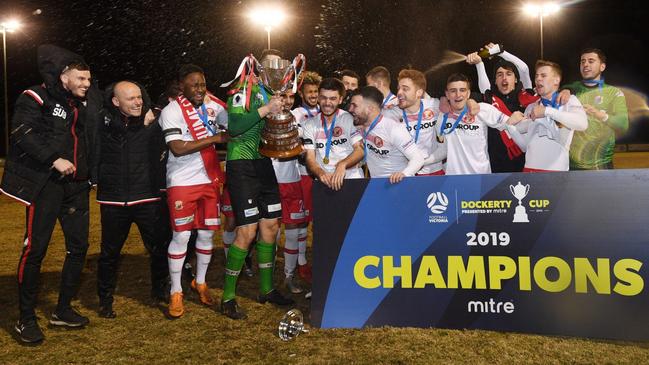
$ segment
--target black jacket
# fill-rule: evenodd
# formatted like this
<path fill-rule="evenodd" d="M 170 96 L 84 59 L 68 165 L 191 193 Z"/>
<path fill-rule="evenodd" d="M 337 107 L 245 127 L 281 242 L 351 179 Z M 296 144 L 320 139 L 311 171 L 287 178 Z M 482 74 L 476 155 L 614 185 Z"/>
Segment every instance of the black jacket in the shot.
<path fill-rule="evenodd" d="M 142 91 L 144 103 L 142 117 L 125 117 L 112 102 L 114 84 L 105 89 L 104 116 L 104 121 L 99 128 L 97 200 L 101 203 L 112 204 L 129 205 L 158 198 L 162 186 L 157 178 L 164 167 L 163 160 L 165 151 L 161 129 L 157 121 L 144 127 L 144 115 L 150 108 L 150 101 L 143 87 L 139 85 Z"/>
<path fill-rule="evenodd" d="M 58 181 L 76 180 L 81 181 L 93 179 L 94 163 L 92 153 L 96 131 L 97 119 L 102 105 L 100 92 L 93 86 L 89 89 L 85 100 L 79 100 L 64 89 L 60 81 L 60 75 L 65 66 L 73 62 L 83 62 L 81 56 L 52 45 L 43 45 L 38 48 L 38 67 L 44 83 L 24 91 L 17 99 L 11 124 L 10 145 L 1 186 L 3 192 L 30 205 L 49 178 Z M 59 172 L 52 168 L 53 161 L 63 157 L 76 165 L 76 174 L 62 177 Z"/>

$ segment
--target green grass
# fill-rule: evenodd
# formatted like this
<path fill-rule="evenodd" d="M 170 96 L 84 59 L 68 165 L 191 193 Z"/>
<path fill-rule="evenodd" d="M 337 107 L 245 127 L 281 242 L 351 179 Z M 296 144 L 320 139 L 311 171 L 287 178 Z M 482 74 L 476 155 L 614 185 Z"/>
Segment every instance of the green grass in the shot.
<path fill-rule="evenodd" d="M 13 335 L 13 326 L 17 318 L 16 270 L 24 231 L 24 207 L 5 196 L 0 197 L 0 221 L 3 227 L 0 236 L 0 357 L 0 364 L 102 364 L 125 363 L 150 364 L 218 363 L 275 364 L 370 364 L 501 363 L 505 364 L 622 363 L 632 364 L 649 363 L 649 344 L 465 330 L 398 328 L 375 328 L 359 330 L 337 329 L 323 330 L 310 328 L 310 332 L 291 342 L 283 342 L 276 336 L 277 324 L 287 309 L 255 303 L 258 278 L 240 278 L 239 301 L 250 317 L 243 321 L 231 321 L 211 308 L 200 305 L 194 297 L 186 298 L 186 315 L 174 321 L 164 318 L 164 308 L 151 305 L 149 298 L 148 260 L 136 229 L 132 230 L 125 248 L 114 306 L 119 316 L 111 321 L 97 317 L 96 274 L 100 232 L 98 207 L 92 195 L 91 210 L 90 248 L 78 298 L 74 303 L 77 309 L 90 317 L 91 323 L 85 330 L 70 330 L 48 327 L 47 320 L 56 303 L 61 268 L 64 255 L 63 237 L 57 225 L 44 264 L 37 312 L 46 337 L 45 343 L 37 347 L 20 345 Z M 215 252 L 207 279 L 214 295 L 220 299 L 223 276 L 223 255 L 218 234 Z M 308 315 L 309 302 L 296 295 L 298 308 Z M 280 283 L 282 270 L 276 270 L 276 282 Z M 277 262 L 280 267 L 284 264 L 280 255 Z"/>

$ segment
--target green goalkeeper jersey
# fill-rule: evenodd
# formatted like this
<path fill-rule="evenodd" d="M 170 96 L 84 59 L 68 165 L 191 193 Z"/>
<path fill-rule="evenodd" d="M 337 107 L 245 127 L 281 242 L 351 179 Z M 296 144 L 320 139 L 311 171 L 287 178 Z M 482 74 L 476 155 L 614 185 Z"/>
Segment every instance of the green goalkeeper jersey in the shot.
<path fill-rule="evenodd" d="M 601 121 L 593 116 L 588 115 L 588 128 L 584 131 L 575 131 L 570 148 L 570 169 L 595 169 L 604 168 L 612 163 L 615 145 L 616 133 L 624 133 L 628 128 L 628 119 L 626 101 L 623 93 L 617 88 L 603 83 L 601 90 L 599 86 L 589 87 L 579 81 L 566 86 L 571 89 L 583 105 L 590 105 L 607 113 L 609 118 L 605 121 Z"/>
<path fill-rule="evenodd" d="M 265 123 L 264 119 L 260 117 L 258 109 L 265 104 L 263 92 L 258 85 L 253 85 L 250 95 L 250 105 L 249 110 L 246 110 L 243 100 L 243 90 L 241 89 L 236 93 L 228 98 L 228 131 L 230 139 L 227 145 L 227 160 L 251 160 L 265 158 L 259 152 L 259 148 L 261 137 L 261 133 Z"/>

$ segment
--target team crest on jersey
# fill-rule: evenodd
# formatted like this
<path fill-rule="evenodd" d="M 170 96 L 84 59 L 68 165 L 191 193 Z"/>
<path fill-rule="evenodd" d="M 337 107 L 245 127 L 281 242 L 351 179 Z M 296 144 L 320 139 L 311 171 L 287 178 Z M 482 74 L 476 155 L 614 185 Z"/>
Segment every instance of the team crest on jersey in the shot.
<path fill-rule="evenodd" d="M 177 201 L 175 201 L 174 204 L 175 210 L 182 210 L 183 208 L 183 202 L 179 200 Z"/>
<path fill-rule="evenodd" d="M 423 118 L 427 120 L 432 119 L 433 119 L 435 115 L 432 109 L 428 108 L 430 109 L 425 109 L 423 113 Z"/>
<path fill-rule="evenodd" d="M 465 124 L 472 124 L 476 122 L 475 116 L 471 116 L 467 115 L 466 117 L 465 115 L 462 122 Z"/>
<path fill-rule="evenodd" d="M 374 138 L 374 144 L 377 146 L 375 147 L 381 148 L 383 145 L 384 144 L 382 139 L 378 136 Z"/>
<path fill-rule="evenodd" d="M 216 111 L 212 108 L 207 108 L 207 113 L 209 117 L 215 117 L 216 115 Z"/>
<path fill-rule="evenodd" d="M 342 135 L 343 131 L 341 127 L 337 126 L 334 129 L 333 133 L 333 137 L 338 137 Z"/>

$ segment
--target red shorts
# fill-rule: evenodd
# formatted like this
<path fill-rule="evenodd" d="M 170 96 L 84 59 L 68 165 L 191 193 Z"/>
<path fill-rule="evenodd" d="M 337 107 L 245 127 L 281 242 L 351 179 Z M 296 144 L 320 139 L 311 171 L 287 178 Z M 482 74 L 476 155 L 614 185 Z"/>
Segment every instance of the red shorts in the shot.
<path fill-rule="evenodd" d="M 312 211 L 313 207 L 312 202 L 312 190 L 313 180 L 310 176 L 306 175 L 301 175 L 301 181 L 303 201 L 304 202 L 305 222 L 312 222 Z"/>
<path fill-rule="evenodd" d="M 223 189 L 221 196 L 221 213 L 225 216 L 229 218 L 233 218 L 234 214 L 232 208 L 231 200 L 229 192 L 226 186 L 224 186 Z"/>
<path fill-rule="evenodd" d="M 279 183 L 279 187 L 282 209 L 282 223 L 287 224 L 298 224 L 306 222 L 306 216 L 301 181 L 290 183 Z"/>
<path fill-rule="evenodd" d="M 533 173 L 551 172 L 556 172 L 558 171 L 550 170 L 537 169 L 525 167 L 524 168 L 522 172 Z"/>
<path fill-rule="evenodd" d="M 216 230 L 220 229 L 219 198 L 217 190 L 212 184 L 201 184 L 203 185 L 183 186 L 172 187 L 167 189 L 167 199 L 172 229 L 177 232 L 188 231 L 193 229 Z"/>
<path fill-rule="evenodd" d="M 445 175 L 445 171 L 442 169 L 431 173 L 425 174 L 416 174 L 416 176 L 438 176 Z"/>

